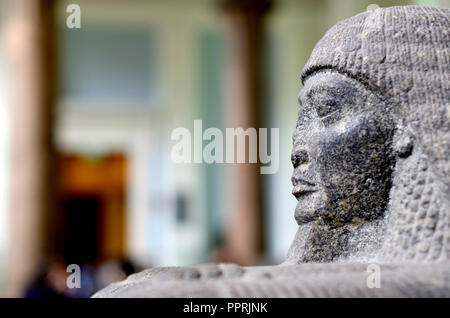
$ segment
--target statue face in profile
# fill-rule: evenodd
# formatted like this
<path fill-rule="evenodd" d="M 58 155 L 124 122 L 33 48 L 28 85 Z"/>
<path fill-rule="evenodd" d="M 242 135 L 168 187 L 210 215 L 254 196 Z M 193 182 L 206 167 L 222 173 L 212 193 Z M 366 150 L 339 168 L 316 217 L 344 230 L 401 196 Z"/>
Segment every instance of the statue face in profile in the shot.
<path fill-rule="evenodd" d="M 292 161 L 294 168 L 292 179 L 294 196 L 299 200 L 294 214 L 298 224 L 303 224 L 320 219 L 325 222 L 337 225 L 373 220 L 382 217 L 388 201 L 393 166 L 392 141 L 394 127 L 392 119 L 387 116 L 387 106 L 370 86 L 339 72 L 331 70 L 322 70 L 311 75 L 306 79 L 305 84 L 299 95 L 299 112 L 297 124 L 293 139 Z"/>
<path fill-rule="evenodd" d="M 448 82 L 449 9 L 413 6 L 384 8 L 365 12 L 340 22 L 331 28 L 316 45 L 302 71 L 303 88 L 300 93 L 298 119 L 293 138 L 292 160 L 294 167 L 292 179 L 293 193 L 299 200 L 294 214 L 299 227 L 288 257 L 288 262 L 324 262 L 377 259 L 387 261 L 435 260 L 450 256 L 444 248 L 444 237 L 448 237 L 449 212 L 450 134 L 448 122 L 450 93 Z"/>

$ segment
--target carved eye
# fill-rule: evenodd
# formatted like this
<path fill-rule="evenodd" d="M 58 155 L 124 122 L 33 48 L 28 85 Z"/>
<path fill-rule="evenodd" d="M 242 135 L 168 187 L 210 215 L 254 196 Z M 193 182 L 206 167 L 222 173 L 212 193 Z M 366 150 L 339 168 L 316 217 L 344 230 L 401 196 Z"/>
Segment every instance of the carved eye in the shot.
<path fill-rule="evenodd" d="M 293 165 L 294 168 L 296 168 L 300 165 L 308 162 L 309 159 L 307 154 L 306 151 L 302 150 L 301 151 L 297 151 L 292 154 L 291 157 L 291 161 Z"/>
<path fill-rule="evenodd" d="M 337 110 L 338 103 L 337 103 L 336 99 L 328 98 L 324 100 L 321 100 L 319 106 L 318 104 L 316 108 L 317 114 L 320 118 L 322 118 L 329 115 L 335 111 Z"/>
<path fill-rule="evenodd" d="M 332 124 L 340 119 L 343 111 L 343 104 L 345 104 L 344 98 L 334 93 L 327 92 L 319 95 L 315 102 L 315 106 L 317 115 L 324 125 L 327 126 Z"/>
<path fill-rule="evenodd" d="M 344 98 L 343 99 L 342 92 L 338 89 L 334 89 L 326 88 L 314 92 L 312 97 L 312 104 L 316 111 L 316 113 L 319 118 L 323 118 L 341 109 L 342 102 Z"/>

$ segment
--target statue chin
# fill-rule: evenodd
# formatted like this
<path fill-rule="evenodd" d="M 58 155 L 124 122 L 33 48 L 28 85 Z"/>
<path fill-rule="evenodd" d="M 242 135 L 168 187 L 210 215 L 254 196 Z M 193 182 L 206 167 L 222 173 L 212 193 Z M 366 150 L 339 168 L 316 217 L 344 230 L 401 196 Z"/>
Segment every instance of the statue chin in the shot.
<path fill-rule="evenodd" d="M 321 192 L 315 192 L 306 195 L 299 200 L 296 207 L 295 212 L 295 219 L 298 225 L 302 225 L 311 222 L 320 218 L 320 213 L 321 209 L 319 207 L 324 205 L 324 201 L 321 198 Z"/>
<path fill-rule="evenodd" d="M 448 34 L 450 10 L 429 7 L 407 6 L 382 8 L 362 13 L 340 22 L 330 29 L 316 45 L 302 72 L 303 87 L 299 97 L 300 104 L 292 154 L 293 172 L 293 193 L 298 202 L 294 215 L 299 227 L 284 263 L 276 266 L 242 267 L 235 264 L 211 264 L 188 267 L 153 268 L 131 276 L 127 280 L 112 284 L 93 297 L 450 297 L 450 180 L 448 116 L 450 93 L 448 89 L 450 46 Z M 369 271 L 382 272 L 382 289 L 367 281 Z"/>

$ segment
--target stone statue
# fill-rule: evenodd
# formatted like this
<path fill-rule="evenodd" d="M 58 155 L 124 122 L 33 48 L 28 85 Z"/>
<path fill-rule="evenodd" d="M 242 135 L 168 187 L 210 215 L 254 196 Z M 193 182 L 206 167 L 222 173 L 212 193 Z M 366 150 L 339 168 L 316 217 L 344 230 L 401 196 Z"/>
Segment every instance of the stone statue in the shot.
<path fill-rule="evenodd" d="M 407 6 L 377 9 L 359 14 L 337 24 L 329 30 L 316 46 L 302 73 L 303 88 L 300 93 L 298 119 L 293 138 L 293 193 L 299 201 L 294 214 L 299 228 L 285 262 L 277 266 L 242 267 L 232 264 L 210 264 L 191 267 L 174 267 L 150 269 L 131 276 L 125 281 L 113 284 L 98 293 L 94 297 L 322 297 L 421 296 L 450 297 L 450 127 L 448 118 L 450 111 L 450 10 L 429 7 Z M 380 280 L 378 286 L 372 286 L 367 277 L 378 269 Z"/>

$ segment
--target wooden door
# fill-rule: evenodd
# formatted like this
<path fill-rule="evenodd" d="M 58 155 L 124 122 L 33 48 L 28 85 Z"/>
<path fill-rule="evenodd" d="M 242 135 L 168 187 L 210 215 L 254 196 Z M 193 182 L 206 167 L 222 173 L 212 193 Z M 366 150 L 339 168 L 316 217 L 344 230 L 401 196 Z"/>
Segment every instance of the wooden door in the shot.
<path fill-rule="evenodd" d="M 125 206 L 126 160 L 122 154 L 112 154 L 99 158 L 87 158 L 74 154 L 61 154 L 59 158 L 59 206 L 58 211 L 60 238 L 59 249 L 66 260 L 73 262 L 83 262 L 100 261 L 113 258 L 119 258 L 124 256 L 125 236 Z"/>

